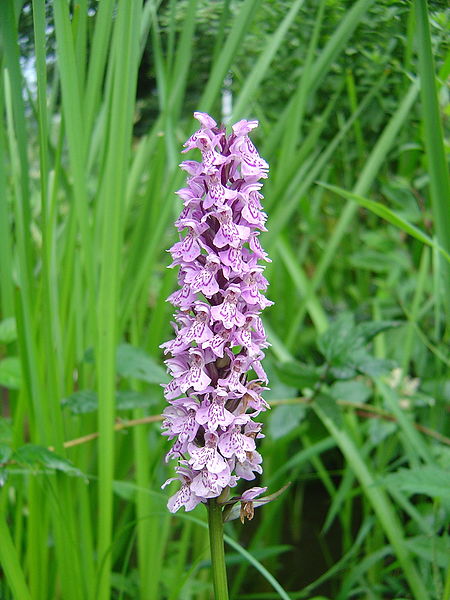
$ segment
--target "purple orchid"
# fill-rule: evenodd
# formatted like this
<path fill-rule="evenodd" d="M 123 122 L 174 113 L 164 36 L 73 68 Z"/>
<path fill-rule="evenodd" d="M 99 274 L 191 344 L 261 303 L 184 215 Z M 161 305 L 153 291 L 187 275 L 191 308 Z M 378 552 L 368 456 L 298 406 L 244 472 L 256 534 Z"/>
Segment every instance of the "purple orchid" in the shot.
<path fill-rule="evenodd" d="M 185 205 L 176 223 L 180 238 L 169 251 L 173 260 L 171 267 L 179 266 L 178 281 L 180 288 L 167 298 L 177 309 L 174 318 L 175 338 L 161 345 L 168 356 L 166 364 L 172 379 L 163 392 L 170 405 L 164 411 L 163 433 L 174 442 L 165 459 L 178 458 L 177 476 L 166 481 L 180 480 L 181 488 L 168 502 L 169 511 L 176 512 L 181 506 L 190 511 L 199 503 L 216 497 L 226 498 L 228 492 L 240 479 L 250 481 L 262 472 L 262 459 L 256 448 L 256 439 L 264 436 L 260 433 L 262 425 L 252 419 L 270 406 L 261 397 L 267 377 L 261 365 L 268 342 L 260 316 L 262 310 L 272 304 L 263 294 L 268 284 L 259 261 L 270 261 L 259 243 L 259 234 L 264 231 L 267 217 L 262 210 L 261 179 L 267 178 L 268 164 L 259 155 L 247 134 L 258 125 L 257 121 L 238 121 L 229 136 L 207 113 L 193 113 L 202 126 L 185 142 L 185 151 L 200 149 L 202 161 L 185 160 L 180 166 L 187 174 L 187 185 L 176 193 Z M 238 497 L 249 519 L 255 497 L 266 488 L 251 488 Z"/>

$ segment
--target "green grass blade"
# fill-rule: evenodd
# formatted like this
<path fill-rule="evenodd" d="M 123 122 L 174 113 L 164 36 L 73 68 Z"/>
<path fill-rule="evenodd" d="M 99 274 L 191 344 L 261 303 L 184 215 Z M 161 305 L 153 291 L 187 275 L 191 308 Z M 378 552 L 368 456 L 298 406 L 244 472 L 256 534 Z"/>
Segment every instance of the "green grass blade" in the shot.
<path fill-rule="evenodd" d="M 329 161 L 359 115 L 371 102 L 375 93 L 379 90 L 380 81 L 369 92 L 362 101 L 357 112 L 352 115 L 341 129 L 327 145 L 320 154 L 313 154 L 308 161 L 299 167 L 287 188 L 280 197 L 274 194 L 274 198 L 272 202 L 277 204 L 275 208 L 271 212 L 268 231 L 265 235 L 265 245 L 269 248 L 275 241 L 278 235 L 290 220 L 299 203 L 315 180 L 327 165 Z"/>
<path fill-rule="evenodd" d="M 321 182 L 317 182 L 322 186 L 348 200 L 352 200 L 379 216 L 388 222 L 424 244 L 433 248 L 440 252 L 445 259 L 450 263 L 450 255 L 430 237 L 416 226 L 410 223 L 403 217 L 381 203 L 365 198 L 361 195 L 349 192 L 337 186 Z"/>
<path fill-rule="evenodd" d="M 444 138 L 437 94 L 435 78 L 435 71 L 428 18 L 427 0 L 415 0 L 417 35 L 417 48 L 419 60 L 419 73 L 421 85 L 422 116 L 424 127 L 425 144 L 428 163 L 431 203 L 438 242 L 441 247 L 450 253 L 450 176 L 444 146 Z M 445 290 L 443 296 L 447 314 L 448 323 L 450 323 L 450 295 L 448 291 L 450 287 L 450 265 L 444 264 L 443 269 L 445 277 Z"/>
<path fill-rule="evenodd" d="M 389 410 L 395 417 L 404 434 L 405 438 L 409 443 L 411 450 L 416 456 L 426 463 L 433 464 L 435 460 L 429 446 L 427 446 L 423 437 L 414 427 L 408 415 L 401 408 L 394 392 L 391 388 L 381 381 L 377 381 L 376 385 L 380 393 L 383 397 Z"/>
<path fill-rule="evenodd" d="M 347 42 L 357 26 L 370 7 L 374 2 L 374 0 L 359 0 L 354 3 L 328 41 L 314 64 L 311 72 L 310 81 L 311 90 L 315 91 L 320 84 L 333 63 L 345 47 Z"/>
<path fill-rule="evenodd" d="M 88 209 L 89 205 L 87 192 L 86 169 L 86 156 L 87 148 L 83 116 L 82 112 L 83 98 L 79 78 L 68 6 L 61 2 L 56 2 L 54 7 L 55 30 L 57 43 L 57 56 L 62 92 L 62 108 L 66 133 L 71 168 L 73 175 L 73 191 L 75 208 L 81 235 L 81 253 L 80 261 L 86 282 L 86 291 L 90 299 L 90 305 L 95 306 L 95 283 L 94 270 L 95 264 L 91 257 L 94 256 Z M 93 329 L 93 319 L 89 328 Z"/>
<path fill-rule="evenodd" d="M 234 19 L 232 27 L 222 50 L 213 65 L 208 80 L 207 84 L 198 105 L 200 111 L 209 112 L 212 108 L 217 97 L 221 89 L 225 77 L 229 69 L 234 56 L 237 52 L 244 37 L 247 29 L 261 1 L 262 0 L 244 0 L 240 10 Z"/>
<path fill-rule="evenodd" d="M 292 600 L 288 594 L 279 583 L 262 564 L 243 548 L 244 547 L 228 535 L 224 533 L 224 539 L 225 543 L 232 547 L 248 561 L 266 580 L 273 588 L 277 592 L 278 596 L 284 600 Z M 190 521 L 205 529 L 209 528 L 208 527 L 207 523 L 189 515 L 180 514 L 179 517 L 185 520 Z"/>
<path fill-rule="evenodd" d="M 32 600 L 18 557 L 17 552 L 12 540 L 10 532 L 2 515 L 0 518 L 0 537 L 1 541 L 0 548 L 0 563 L 5 573 L 7 580 L 16 600 Z"/>
<path fill-rule="evenodd" d="M 401 525 L 385 492 L 376 481 L 351 438 L 344 429 L 339 429 L 324 409 L 316 403 L 314 409 L 318 416 L 335 440 L 346 460 L 354 472 L 369 502 L 396 554 L 410 587 L 411 592 L 416 600 L 429 600 L 430 597 L 422 579 L 410 557 L 406 547 Z"/>
<path fill-rule="evenodd" d="M 267 41 L 266 47 L 258 59 L 250 74 L 247 78 L 239 94 L 235 105 L 233 108 L 231 120 L 233 122 L 238 120 L 248 113 L 250 100 L 255 96 L 256 89 L 264 77 L 280 46 L 304 1 L 305 0 L 296 0 L 292 5 L 289 11 L 277 29 Z"/>
<path fill-rule="evenodd" d="M 299 264 L 291 248 L 284 237 L 280 235 L 276 248 L 280 257 L 289 273 L 292 279 L 294 285 L 301 296 L 305 295 L 309 295 L 310 299 L 307 308 L 309 313 L 318 333 L 325 331 L 328 327 L 328 319 L 318 299 L 315 295 L 308 293 L 309 285 L 309 280 Z"/>
<path fill-rule="evenodd" d="M 131 5 L 123 0 L 118 5 L 118 14 L 114 30 L 113 47 L 111 111 L 108 126 L 108 146 L 103 180 L 99 195 L 101 207 L 98 214 L 103 218 L 100 229 L 101 233 L 100 275 L 97 309 L 98 332 L 97 353 L 97 380 L 99 403 L 98 417 L 99 439 L 99 481 L 98 502 L 101 507 L 98 524 L 98 545 L 99 571 L 98 597 L 103 600 L 110 600 L 110 576 L 112 564 L 109 549 L 112 541 L 114 450 L 114 432 L 113 427 L 115 410 L 114 406 L 116 369 L 116 348 L 118 341 L 118 312 L 120 251 L 122 242 L 126 185 L 126 171 L 124 167 L 129 161 L 139 50 L 139 38 L 135 33 L 140 22 L 140 1 L 134 1 Z"/>
<path fill-rule="evenodd" d="M 9 222 L 10 220 L 8 202 L 7 183 L 5 163 L 2 157 L 0 160 L 0 189 L 4 191 L 0 196 L 0 279 L 2 283 L 0 287 L 0 299 L 1 313 L 3 318 L 14 316 L 14 291 L 12 278 L 10 276 L 13 268 L 12 263 L 12 252 L 13 242 Z M 6 134 L 3 117 L 0 121 L 0 157 L 6 156 Z M 4 111 L 4 94 L 3 77 L 0 76 L 0 114 L 3 115 Z"/>
<path fill-rule="evenodd" d="M 287 120 L 289 127 L 285 127 L 279 157 L 280 164 L 288 164 L 295 151 L 301 132 L 308 94 L 310 90 L 309 83 L 311 70 L 319 39 L 319 35 L 322 25 L 326 0 L 321 0 L 317 13 L 303 69 L 295 95 L 296 96 L 289 109 Z M 287 177 L 289 172 L 285 169 L 279 169 L 276 175 L 279 178 Z"/>
<path fill-rule="evenodd" d="M 366 194 L 377 175 L 380 168 L 400 129 L 408 118 L 412 106 L 418 94 L 418 84 L 414 81 L 405 97 L 388 123 L 373 149 L 354 187 L 353 193 L 360 195 Z M 357 204 L 349 200 L 344 208 L 333 232 L 327 243 L 326 249 L 319 262 L 311 282 L 310 293 L 315 292 L 321 284 L 326 272 L 332 263 L 338 247 L 345 235 L 357 211 Z M 309 296 L 307 296 L 299 308 L 298 319 L 303 320 Z"/>
<path fill-rule="evenodd" d="M 112 17 L 114 5 L 114 0 L 102 0 L 98 5 L 98 9 L 95 21 L 95 28 L 92 41 L 85 94 L 85 129 L 88 135 L 91 131 L 100 100 L 101 85 L 102 85 L 105 66 L 108 54 L 108 45 L 113 21 Z"/>

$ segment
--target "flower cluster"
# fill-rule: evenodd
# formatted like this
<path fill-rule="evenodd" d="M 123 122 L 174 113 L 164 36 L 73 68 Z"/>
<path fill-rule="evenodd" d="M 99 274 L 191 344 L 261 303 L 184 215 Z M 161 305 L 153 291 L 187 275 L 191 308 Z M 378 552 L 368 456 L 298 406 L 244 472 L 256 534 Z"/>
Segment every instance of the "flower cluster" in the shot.
<path fill-rule="evenodd" d="M 187 186 L 177 192 L 185 206 L 175 224 L 180 234 L 180 240 L 169 250 L 173 259 L 171 267 L 179 266 L 178 282 L 181 287 L 167 299 L 176 307 L 174 328 L 176 337 L 161 346 L 172 356 L 165 361 L 172 379 L 165 387 L 164 394 L 170 405 L 164 410 L 163 434 L 175 441 L 165 460 L 178 458 L 177 476 L 168 480 L 163 487 L 173 480 L 181 480 L 182 486 L 169 500 L 168 507 L 173 513 L 183 506 L 189 512 L 199 503 L 219 496 L 225 488 L 234 487 L 240 478 L 250 481 L 261 471 L 262 458 L 256 449 L 255 438 L 261 438 L 261 424 L 252 419 L 269 407 L 260 394 L 266 389 L 267 377 L 261 363 L 267 343 L 260 315 L 263 309 L 272 304 L 262 295 L 268 284 L 263 274 L 264 268 L 258 261 L 269 261 L 257 238 L 265 228 L 266 216 L 261 207 L 260 179 L 267 178 L 268 164 L 259 155 L 247 134 L 258 125 L 257 121 L 242 120 L 234 124 L 230 136 L 207 114 L 198 112 L 194 114 L 202 127 L 186 141 L 184 153 L 195 148 L 201 150 L 202 162 L 187 160 L 179 165 L 188 173 Z"/>

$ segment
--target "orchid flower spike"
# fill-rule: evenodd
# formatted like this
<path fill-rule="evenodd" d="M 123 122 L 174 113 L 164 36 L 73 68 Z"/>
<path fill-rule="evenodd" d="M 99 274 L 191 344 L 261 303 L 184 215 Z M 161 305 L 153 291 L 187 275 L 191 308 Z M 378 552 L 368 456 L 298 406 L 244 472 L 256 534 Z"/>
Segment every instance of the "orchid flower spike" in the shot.
<path fill-rule="evenodd" d="M 266 389 L 267 377 L 261 364 L 268 343 L 260 315 L 271 303 L 263 294 L 269 284 L 263 275 L 263 263 L 270 261 L 259 242 L 259 234 L 265 230 L 266 216 L 262 209 L 261 179 L 267 178 L 269 166 L 259 154 L 248 135 L 259 122 L 241 120 L 233 126 L 230 136 L 207 114 L 198 112 L 193 114 L 200 123 L 200 129 L 187 140 L 184 152 L 196 149 L 201 152 L 201 161 L 187 160 L 180 165 L 188 174 L 186 186 L 177 192 L 185 206 L 175 224 L 179 232 L 179 239 L 169 251 L 173 259 L 172 267 L 178 267 L 179 288 L 167 300 L 177 308 L 174 317 L 175 338 L 162 345 L 167 356 L 166 364 L 172 379 L 165 387 L 164 393 L 169 405 L 164 411 L 163 433 L 173 442 L 165 460 L 177 459 L 176 477 L 166 481 L 180 480 L 181 487 L 168 503 L 169 511 L 175 512 L 182 507 L 188 511 L 212 498 L 226 499 L 239 480 L 251 481 L 262 472 L 262 458 L 256 448 L 262 425 L 252 420 L 269 407 L 260 394 Z M 241 502 L 241 517 L 252 518 L 255 497 L 266 489 L 252 487 L 235 500 Z"/>

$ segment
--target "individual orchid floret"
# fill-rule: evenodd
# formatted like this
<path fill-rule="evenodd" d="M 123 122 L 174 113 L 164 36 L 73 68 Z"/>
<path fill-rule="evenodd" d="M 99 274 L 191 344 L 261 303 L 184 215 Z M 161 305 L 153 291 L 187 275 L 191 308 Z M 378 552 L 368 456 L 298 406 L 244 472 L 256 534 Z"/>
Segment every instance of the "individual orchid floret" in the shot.
<path fill-rule="evenodd" d="M 225 429 L 234 422 L 235 417 L 230 411 L 225 408 L 225 403 L 229 398 L 229 393 L 224 389 L 219 387 L 210 395 L 211 397 L 204 401 L 201 406 L 197 411 L 195 417 L 197 422 L 205 428 L 205 431 L 216 431 L 219 426 L 223 429 Z"/>
<path fill-rule="evenodd" d="M 251 520 L 254 516 L 254 509 L 270 502 L 274 500 L 286 490 L 290 486 L 290 482 L 280 489 L 268 496 L 257 498 L 267 491 L 267 487 L 254 487 L 247 490 L 239 497 L 235 497 L 225 503 L 227 506 L 224 513 L 224 520 L 229 521 L 239 517 L 242 523 L 244 523 L 245 519 Z"/>
<path fill-rule="evenodd" d="M 169 479 L 160 487 L 164 488 L 171 482 L 177 480 L 181 481 L 182 485 L 179 491 L 168 500 L 168 507 L 171 512 L 176 512 L 182 505 L 188 511 L 192 510 L 202 501 L 202 497 L 195 494 L 191 489 L 191 484 L 195 475 L 195 471 L 185 466 L 180 466 L 176 468 L 178 476 Z"/>
<path fill-rule="evenodd" d="M 217 497 L 222 505 L 232 489 L 241 481 L 253 481 L 262 471 L 262 458 L 256 448 L 258 439 L 262 437 L 261 424 L 252 420 L 269 406 L 262 396 L 267 377 L 260 362 L 268 345 L 260 313 L 272 304 L 264 295 L 268 285 L 261 261 L 270 261 L 259 241 L 259 234 L 265 231 L 267 217 L 262 208 L 261 180 L 267 177 L 268 163 L 260 157 L 248 134 L 258 126 L 258 121 L 241 120 L 233 126 L 230 134 L 206 113 L 196 112 L 195 116 L 201 126 L 185 143 L 183 152 L 194 151 L 201 160 L 185 160 L 180 165 L 187 175 L 186 185 L 177 192 L 184 207 L 175 223 L 180 237 L 169 250 L 173 260 L 171 267 L 178 267 L 178 288 L 167 299 L 175 307 L 173 339 L 162 344 L 171 381 L 164 386 L 164 394 L 170 405 L 164 410 L 163 433 L 173 444 L 165 460 L 178 459 L 177 476 L 166 481 L 181 481 L 181 489 L 169 500 L 168 509 L 175 513 L 181 506 L 190 511 L 198 504 Z M 234 500 L 241 503 L 245 515 L 250 519 L 257 496 L 266 488 L 252 488 Z"/>
<path fill-rule="evenodd" d="M 230 329 L 234 326 L 241 327 L 245 324 L 245 317 L 238 307 L 238 302 L 241 295 L 241 286 L 234 284 L 230 284 L 225 293 L 224 299 L 222 303 L 211 308 L 211 316 L 217 321 L 221 322 L 226 329 Z"/>

